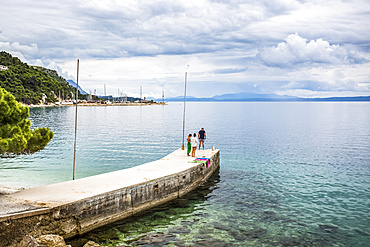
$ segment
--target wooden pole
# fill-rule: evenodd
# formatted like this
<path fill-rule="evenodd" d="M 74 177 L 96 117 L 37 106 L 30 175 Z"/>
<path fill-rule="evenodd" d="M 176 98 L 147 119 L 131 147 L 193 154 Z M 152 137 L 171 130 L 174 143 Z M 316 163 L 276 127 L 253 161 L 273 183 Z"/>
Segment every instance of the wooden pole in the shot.
<path fill-rule="evenodd" d="M 76 148 L 77 130 L 77 114 L 78 96 L 78 92 L 79 74 L 79 58 L 77 61 L 77 77 L 76 94 L 75 98 L 76 102 L 76 106 L 75 119 L 75 131 L 74 146 L 74 150 L 73 167 L 73 180 L 75 180 L 75 170 L 76 152 Z"/>
<path fill-rule="evenodd" d="M 184 141 L 185 135 L 184 137 L 185 121 L 185 114 L 186 98 L 186 94 L 187 78 L 187 72 L 185 72 L 185 82 L 184 97 L 184 105 L 183 120 L 183 130 L 182 145 L 182 150 L 184 150 Z"/>

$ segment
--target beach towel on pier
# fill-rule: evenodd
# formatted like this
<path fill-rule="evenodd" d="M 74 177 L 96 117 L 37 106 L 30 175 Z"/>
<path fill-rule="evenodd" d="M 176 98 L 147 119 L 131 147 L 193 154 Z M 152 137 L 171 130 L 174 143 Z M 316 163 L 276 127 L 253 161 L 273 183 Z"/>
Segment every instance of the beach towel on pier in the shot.
<path fill-rule="evenodd" d="M 210 158 L 197 158 L 194 160 L 199 161 L 206 161 L 206 167 L 209 167 L 210 162 Z"/>
<path fill-rule="evenodd" d="M 206 160 L 193 160 L 188 162 L 189 163 L 199 163 L 203 164 L 203 165 L 208 167 L 207 162 Z"/>

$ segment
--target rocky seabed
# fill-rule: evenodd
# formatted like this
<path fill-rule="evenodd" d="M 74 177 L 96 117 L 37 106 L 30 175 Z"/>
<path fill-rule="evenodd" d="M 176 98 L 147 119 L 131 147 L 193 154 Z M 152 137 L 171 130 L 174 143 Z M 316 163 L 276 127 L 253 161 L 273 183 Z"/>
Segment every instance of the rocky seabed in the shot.
<path fill-rule="evenodd" d="M 64 238 L 58 235 L 42 235 L 39 237 L 35 238 L 27 234 L 19 244 L 18 247 L 74 247 L 70 245 L 66 245 Z M 82 246 L 84 247 L 103 247 L 98 244 L 92 241 L 88 241 L 87 243 Z"/>

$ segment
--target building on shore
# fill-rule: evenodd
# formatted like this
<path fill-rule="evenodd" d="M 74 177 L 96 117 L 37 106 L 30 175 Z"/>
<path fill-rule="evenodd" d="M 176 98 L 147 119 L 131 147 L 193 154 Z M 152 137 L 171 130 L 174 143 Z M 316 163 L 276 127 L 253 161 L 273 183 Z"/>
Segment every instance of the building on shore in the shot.
<path fill-rule="evenodd" d="M 1 71 L 5 71 L 9 68 L 7 66 L 1 65 L 0 64 L 0 69 Z"/>

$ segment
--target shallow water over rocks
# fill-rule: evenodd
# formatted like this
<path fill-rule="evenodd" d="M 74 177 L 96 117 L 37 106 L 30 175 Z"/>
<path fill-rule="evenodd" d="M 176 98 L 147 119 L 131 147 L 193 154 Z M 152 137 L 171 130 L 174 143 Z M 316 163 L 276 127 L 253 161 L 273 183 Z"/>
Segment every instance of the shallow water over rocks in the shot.
<path fill-rule="evenodd" d="M 366 246 L 370 241 L 369 209 L 370 205 L 370 104 L 363 102 L 300 102 L 282 103 L 251 102 L 209 103 L 188 103 L 187 111 L 186 133 L 193 133 L 204 127 L 207 133 L 206 147 L 214 146 L 221 150 L 221 170 L 204 185 L 183 197 L 135 216 L 97 230 L 69 241 L 79 247 L 89 240 L 108 246 L 359 246 Z M 127 107 L 79 107 L 79 126 L 77 146 L 77 178 L 127 168 L 161 158 L 180 147 L 182 134 L 182 103 L 171 103 L 167 106 Z M 31 120 L 34 127 L 49 126 L 56 135 L 45 150 L 30 156 L 0 160 L 0 186 L 11 188 L 29 187 L 69 180 L 72 176 L 74 107 L 31 109 Z"/>

